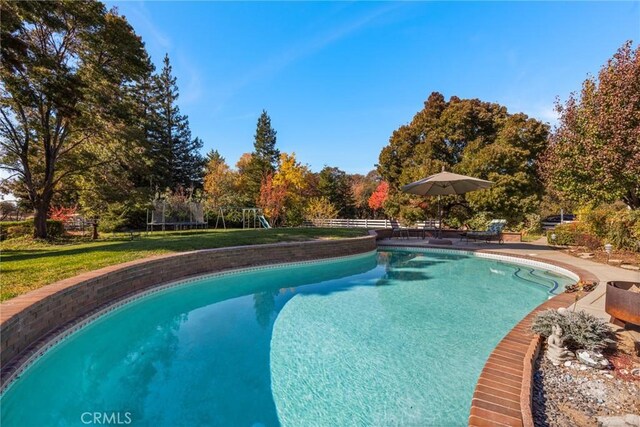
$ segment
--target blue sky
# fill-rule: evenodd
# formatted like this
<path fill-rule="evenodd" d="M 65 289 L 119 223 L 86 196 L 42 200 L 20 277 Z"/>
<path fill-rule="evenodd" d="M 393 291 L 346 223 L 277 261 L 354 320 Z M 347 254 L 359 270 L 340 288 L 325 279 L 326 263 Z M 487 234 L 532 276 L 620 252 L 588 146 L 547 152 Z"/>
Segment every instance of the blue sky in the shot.
<path fill-rule="evenodd" d="M 278 133 L 279 150 L 296 153 L 299 160 L 318 171 L 325 165 L 336 166 L 350 173 L 365 173 L 374 167 L 379 154 L 394 129 L 411 120 L 431 91 L 439 91 L 447 97 L 475 98 L 505 104 L 511 112 L 522 112 L 554 124 L 553 102 L 557 96 L 564 100 L 571 91 L 577 91 L 588 74 L 594 74 L 626 39 L 640 42 L 640 2 L 570 2 L 562 3 L 540 2 L 408 2 L 396 3 L 374 2 L 291 2 L 275 3 L 253 2 L 107 2 L 108 6 L 116 5 L 142 37 L 155 64 L 159 66 L 166 51 L 170 55 L 181 93 L 179 106 L 189 116 L 192 132 L 205 141 L 204 152 L 215 147 L 233 166 L 243 152 L 251 152 L 256 121 L 262 109 L 267 110 Z"/>

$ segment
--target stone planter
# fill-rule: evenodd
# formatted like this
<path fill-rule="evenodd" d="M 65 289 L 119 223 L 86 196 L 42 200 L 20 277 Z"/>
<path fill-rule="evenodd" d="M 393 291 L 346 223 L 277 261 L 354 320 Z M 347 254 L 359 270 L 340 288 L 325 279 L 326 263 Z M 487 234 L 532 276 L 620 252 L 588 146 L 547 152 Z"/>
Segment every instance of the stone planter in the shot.
<path fill-rule="evenodd" d="M 640 326 L 640 293 L 633 292 L 629 290 L 634 285 L 640 287 L 640 283 L 635 282 L 611 281 L 607 283 L 605 307 L 606 312 L 616 319 L 628 323 Z"/>

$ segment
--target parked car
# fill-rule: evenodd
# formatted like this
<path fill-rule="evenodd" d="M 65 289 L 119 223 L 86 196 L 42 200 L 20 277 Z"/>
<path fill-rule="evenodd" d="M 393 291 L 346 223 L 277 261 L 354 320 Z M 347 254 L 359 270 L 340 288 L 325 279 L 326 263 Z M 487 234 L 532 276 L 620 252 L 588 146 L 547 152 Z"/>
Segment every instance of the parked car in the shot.
<path fill-rule="evenodd" d="M 546 229 L 553 228 L 557 225 L 561 223 L 569 223 L 573 222 L 577 219 L 574 214 L 564 214 L 562 215 L 554 215 L 546 217 L 541 221 L 543 228 Z"/>

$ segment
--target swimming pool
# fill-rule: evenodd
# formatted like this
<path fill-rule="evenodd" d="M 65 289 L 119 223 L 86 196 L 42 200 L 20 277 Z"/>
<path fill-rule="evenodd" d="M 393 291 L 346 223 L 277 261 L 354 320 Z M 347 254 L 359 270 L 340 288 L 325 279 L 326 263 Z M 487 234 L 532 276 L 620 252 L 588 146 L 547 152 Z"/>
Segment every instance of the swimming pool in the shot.
<path fill-rule="evenodd" d="M 554 273 L 463 253 L 404 249 L 392 250 L 329 261 L 267 268 L 203 278 L 153 293 L 106 314 L 55 346 L 28 368 L 1 397 L 1 420 L 2 426 L 85 425 L 107 420 L 122 424 L 152 426 L 207 425 L 251 426 L 358 425 L 465 425 L 475 384 L 489 353 L 513 325 L 552 294 L 574 280 Z"/>

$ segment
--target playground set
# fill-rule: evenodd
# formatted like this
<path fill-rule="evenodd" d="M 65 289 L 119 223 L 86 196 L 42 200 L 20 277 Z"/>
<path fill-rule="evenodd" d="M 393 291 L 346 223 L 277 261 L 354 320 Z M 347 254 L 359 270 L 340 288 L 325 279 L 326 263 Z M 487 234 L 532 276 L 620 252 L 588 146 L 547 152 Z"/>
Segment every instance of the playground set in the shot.
<path fill-rule="evenodd" d="M 208 216 L 201 202 L 191 201 L 174 205 L 167 201 L 158 199 L 153 202 L 153 208 L 147 210 L 147 232 L 154 231 L 157 227 L 163 231 L 168 229 L 177 230 L 208 228 Z M 267 229 L 272 228 L 264 216 L 262 209 L 258 208 L 234 207 L 219 207 L 214 211 L 218 212 L 214 229 L 222 228 L 226 229 L 225 215 L 232 211 L 238 213 L 242 212 L 242 229 L 249 229 L 263 228 Z"/>

